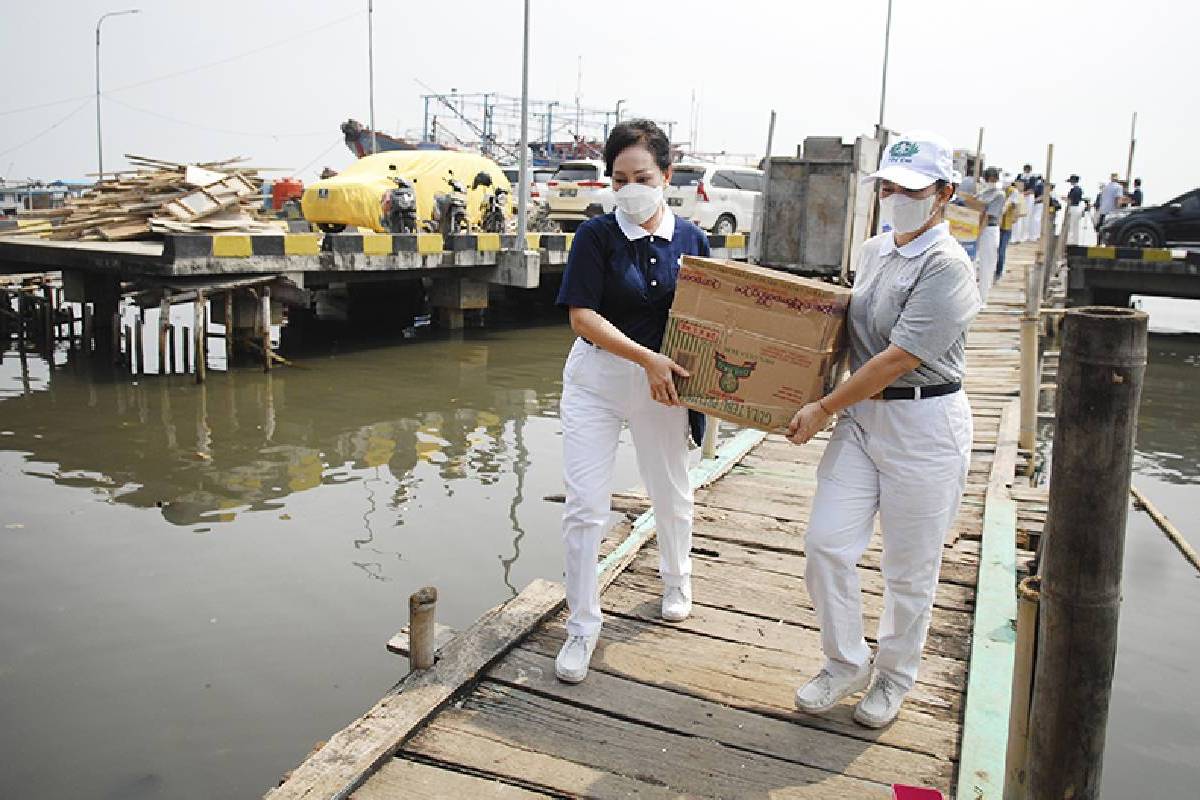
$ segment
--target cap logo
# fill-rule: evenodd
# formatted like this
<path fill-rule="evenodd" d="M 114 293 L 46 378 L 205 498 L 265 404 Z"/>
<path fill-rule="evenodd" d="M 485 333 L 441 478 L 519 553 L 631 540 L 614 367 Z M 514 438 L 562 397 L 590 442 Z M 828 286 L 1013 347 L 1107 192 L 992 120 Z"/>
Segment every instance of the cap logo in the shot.
<path fill-rule="evenodd" d="M 889 155 L 894 159 L 910 159 L 918 153 L 920 148 L 917 143 L 909 141 L 899 141 L 889 149 Z"/>

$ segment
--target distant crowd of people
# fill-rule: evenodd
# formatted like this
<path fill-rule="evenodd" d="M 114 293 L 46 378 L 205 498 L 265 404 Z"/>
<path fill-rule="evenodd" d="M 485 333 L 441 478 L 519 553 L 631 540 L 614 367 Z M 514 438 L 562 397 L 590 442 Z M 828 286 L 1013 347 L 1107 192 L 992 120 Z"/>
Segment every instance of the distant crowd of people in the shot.
<path fill-rule="evenodd" d="M 1133 179 L 1132 188 L 1114 172 L 1108 181 L 1101 183 L 1094 200 L 1085 197 L 1079 175 L 1073 174 L 1066 180 L 1070 187 L 1061 198 L 1055 194 L 1056 185 L 1045 181 L 1042 176 L 1034 173 L 1030 164 L 1025 164 L 1018 176 L 1003 175 L 997 167 L 984 168 L 979 183 L 971 176 L 964 177 L 959 185 L 958 198 L 963 204 L 986 214 L 978 241 L 963 243 L 976 264 L 981 299 L 986 300 L 992 283 L 1003 275 L 1006 251 L 1010 242 L 1037 241 L 1041 236 L 1047 201 L 1050 205 L 1049 223 L 1057 229 L 1059 224 L 1058 212 L 1066 207 L 1062 231 L 1068 245 L 1093 245 L 1108 215 L 1122 207 L 1143 205 L 1142 179 Z M 1086 227 L 1082 223 L 1086 217 L 1091 224 Z"/>

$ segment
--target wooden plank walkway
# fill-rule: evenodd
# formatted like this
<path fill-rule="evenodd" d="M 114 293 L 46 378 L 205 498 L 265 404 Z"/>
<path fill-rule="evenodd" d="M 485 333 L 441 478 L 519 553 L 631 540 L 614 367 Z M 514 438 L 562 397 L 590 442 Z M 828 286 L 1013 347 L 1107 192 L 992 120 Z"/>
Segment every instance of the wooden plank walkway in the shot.
<path fill-rule="evenodd" d="M 540 585 L 511 602 L 522 606 L 506 616 L 501 608 L 448 646 L 430 674 L 413 675 L 366 715 L 332 739 L 268 797 L 445 798 L 619 797 L 826 798 L 890 798 L 891 783 L 924 785 L 968 797 L 961 787 L 980 785 L 975 775 L 958 776 L 970 666 L 975 609 L 986 501 L 999 496 L 1012 505 L 1009 489 L 1017 462 L 1014 401 L 1019 389 L 1019 313 L 1032 247 L 1009 250 L 1010 269 L 969 333 L 967 386 L 974 415 L 975 443 L 962 510 L 944 546 L 944 564 L 919 680 L 893 725 L 875 732 L 853 722 L 850 699 L 820 718 L 794 709 L 793 690 L 822 665 L 818 629 L 804 583 L 804 533 L 826 433 L 802 448 L 768 435 L 713 484 L 696 492 L 692 617 L 679 624 L 660 621 L 655 544 L 622 549 L 601 596 L 606 620 L 588 679 L 579 686 L 564 685 L 554 675 L 554 659 L 565 633 L 560 589 Z M 874 630 L 883 607 L 879 531 L 859 566 L 869 632 Z M 1008 691 L 1009 674 L 971 675 L 996 693 L 990 701 L 974 688 L 967 720 L 994 718 Z M 1002 780 L 1004 739 L 982 721 L 971 748 L 999 749 L 1001 774 L 980 780 Z M 1017 508 L 993 546 L 1012 552 Z M 624 494 L 615 506 L 637 514 L 644 500 Z M 610 553 L 632 527 L 620 524 L 605 545 Z"/>

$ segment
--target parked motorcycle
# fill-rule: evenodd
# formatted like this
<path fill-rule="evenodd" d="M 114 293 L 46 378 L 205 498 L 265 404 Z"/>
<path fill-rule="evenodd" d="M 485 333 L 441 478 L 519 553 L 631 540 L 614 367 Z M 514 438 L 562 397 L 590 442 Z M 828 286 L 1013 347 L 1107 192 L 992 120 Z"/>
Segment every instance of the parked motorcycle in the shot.
<path fill-rule="evenodd" d="M 451 189 L 450 193 L 439 193 L 434 196 L 433 218 L 429 224 L 430 232 L 440 232 L 443 236 L 448 235 L 467 233 L 469 228 L 467 213 L 467 192 L 462 183 L 455 178 L 452 169 L 448 174 L 447 181 Z"/>
<path fill-rule="evenodd" d="M 417 211 L 415 189 L 412 182 L 402 177 L 397 176 L 392 179 L 396 184 L 395 188 L 385 192 L 382 201 L 382 211 L 381 224 L 387 230 L 393 233 L 415 233 L 417 229 Z"/>
<path fill-rule="evenodd" d="M 497 186 L 494 191 L 489 191 L 485 193 L 481 206 L 481 227 L 484 232 L 501 233 L 506 232 L 507 221 L 506 212 L 510 203 L 508 191 Z M 481 170 L 476 176 L 473 182 L 472 189 L 482 186 L 493 187 L 491 176 Z"/>

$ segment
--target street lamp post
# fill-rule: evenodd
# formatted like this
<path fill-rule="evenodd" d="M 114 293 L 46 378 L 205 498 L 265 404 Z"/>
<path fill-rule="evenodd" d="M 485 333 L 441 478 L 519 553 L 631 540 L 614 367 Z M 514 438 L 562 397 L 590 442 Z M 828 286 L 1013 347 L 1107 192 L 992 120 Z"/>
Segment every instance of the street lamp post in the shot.
<path fill-rule="evenodd" d="M 373 155 L 377 152 L 377 145 L 374 104 L 374 82 L 373 35 L 373 0 L 368 0 L 368 34 L 369 72 L 369 108 L 371 135 L 371 151 Z"/>
<path fill-rule="evenodd" d="M 518 246 L 523 250 L 527 247 L 526 240 L 528 213 L 529 175 L 528 106 L 528 77 L 530 4 L 529 0 L 524 0 L 524 13 L 522 71 L 521 111 L 519 165 L 519 172 L 517 193 L 518 205 Z"/>
<path fill-rule="evenodd" d="M 881 93 L 877 136 L 882 136 L 882 132 L 884 127 L 884 118 L 887 84 L 887 78 L 890 42 L 890 32 L 892 16 L 892 0 L 888 0 L 888 4 L 887 17 L 885 31 L 885 41 L 883 59 Z"/>
<path fill-rule="evenodd" d="M 123 11 L 109 12 L 101 15 L 96 24 L 95 51 L 95 69 L 96 89 L 95 93 L 97 134 L 98 162 L 98 181 L 102 181 L 104 176 L 103 164 L 101 120 L 100 95 L 101 91 L 100 82 L 100 58 L 101 24 L 107 17 L 139 13 L 141 9 L 128 9 Z"/>

